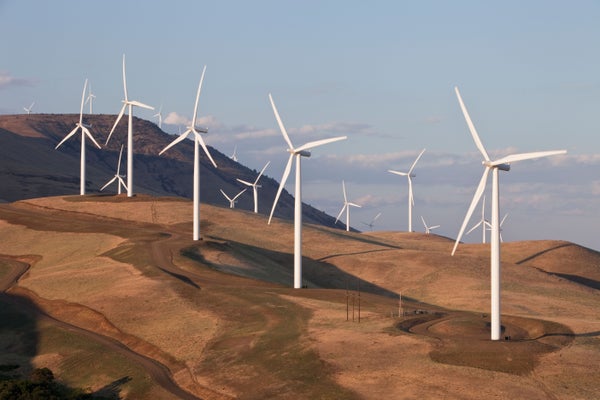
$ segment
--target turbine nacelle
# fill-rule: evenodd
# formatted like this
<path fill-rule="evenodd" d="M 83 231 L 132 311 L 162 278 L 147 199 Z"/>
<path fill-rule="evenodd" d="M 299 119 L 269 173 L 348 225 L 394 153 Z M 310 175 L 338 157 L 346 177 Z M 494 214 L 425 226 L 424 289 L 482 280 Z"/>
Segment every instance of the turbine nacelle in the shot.
<path fill-rule="evenodd" d="M 503 171 L 510 171 L 510 165 L 509 163 L 505 163 L 497 164 L 495 162 L 491 161 L 482 161 L 482 164 L 487 167 L 492 168 L 496 168 Z"/>
<path fill-rule="evenodd" d="M 303 150 L 297 151 L 293 149 L 287 149 L 288 152 L 293 155 L 299 155 L 303 157 L 307 157 L 307 158 L 311 156 L 311 152 L 306 150 Z"/>

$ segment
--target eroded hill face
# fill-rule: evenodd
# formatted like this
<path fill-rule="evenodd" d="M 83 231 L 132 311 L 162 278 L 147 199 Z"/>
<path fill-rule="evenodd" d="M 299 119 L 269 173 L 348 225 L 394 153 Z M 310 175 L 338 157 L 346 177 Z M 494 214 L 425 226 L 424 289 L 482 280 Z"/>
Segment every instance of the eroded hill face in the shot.
<path fill-rule="evenodd" d="M 75 114 L 32 114 L 28 115 L 0 115 L 0 201 L 9 202 L 23 199 L 79 193 L 80 142 L 79 133 L 56 150 L 55 146 L 74 128 L 80 116 Z M 158 157 L 159 152 L 175 138 L 161 130 L 154 123 L 133 117 L 134 165 L 134 193 L 191 198 L 193 194 L 193 142 L 185 140 Z M 91 126 L 90 132 L 103 147 L 101 151 L 87 141 L 86 156 L 86 194 L 116 193 L 116 186 L 109 187 L 100 193 L 100 188 L 114 176 L 121 145 L 126 144 L 127 130 L 127 118 L 123 118 L 115 130 L 109 143 L 104 145 L 116 118 L 116 115 L 84 115 L 83 122 Z M 216 205 L 229 206 L 218 189 L 222 189 L 227 193 L 237 193 L 244 188 L 235 178 L 253 181 L 258 173 L 234 161 L 214 148 L 208 147 L 219 168 L 215 169 L 202 151 L 200 159 L 201 202 Z M 265 214 L 269 212 L 278 187 L 278 181 L 263 175 L 259 192 L 259 213 Z M 306 222 L 334 226 L 334 218 L 306 204 L 302 208 Z M 284 190 L 275 213 L 277 217 L 293 219 L 293 198 Z M 237 208 L 253 211 L 252 191 L 248 191 L 238 199 Z M 121 168 L 121 174 L 126 172 L 125 153 Z"/>

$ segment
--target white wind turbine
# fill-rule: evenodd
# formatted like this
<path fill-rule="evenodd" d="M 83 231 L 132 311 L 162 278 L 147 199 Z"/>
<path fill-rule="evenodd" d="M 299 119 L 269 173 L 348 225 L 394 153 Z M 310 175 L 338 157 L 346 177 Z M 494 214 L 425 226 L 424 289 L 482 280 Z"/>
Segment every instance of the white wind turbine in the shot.
<path fill-rule="evenodd" d="M 518 161 L 526 160 L 550 156 L 554 155 L 565 154 L 567 150 L 550 151 L 515 154 L 506 156 L 496 160 L 491 160 L 478 135 L 461 97 L 458 88 L 455 86 L 455 91 L 464 116 L 474 141 L 477 147 L 483 156 L 484 171 L 466 215 L 456 240 L 452 253 L 454 255 L 463 233 L 471 217 L 474 210 L 482 195 L 485 188 L 489 172 L 492 171 L 492 202 L 491 237 L 490 241 L 491 251 L 491 340 L 499 340 L 501 335 L 500 310 L 500 251 L 499 228 L 499 191 L 498 170 L 510 171 L 510 163 Z"/>
<path fill-rule="evenodd" d="M 120 169 L 122 157 L 123 148 L 122 144 L 121 147 L 118 160 L 117 169 L 116 173 L 113 178 L 106 183 L 100 190 L 101 191 L 102 191 L 112 183 L 116 181 L 117 181 L 118 191 L 119 196 L 122 192 L 121 191 L 121 185 L 127 192 L 127 187 L 124 181 L 122 176 L 120 174 Z"/>
<path fill-rule="evenodd" d="M 35 103 L 36 102 L 32 102 L 30 106 L 28 107 L 23 107 L 24 111 L 26 111 L 28 115 L 30 114 L 32 110 Z"/>
<path fill-rule="evenodd" d="M 244 189 L 232 198 L 230 198 L 221 188 L 220 190 L 221 192 L 225 198 L 229 201 L 230 207 L 231 209 L 235 208 L 235 203 L 237 202 L 237 198 L 247 190 L 248 189 Z"/>
<path fill-rule="evenodd" d="M 371 230 L 372 232 L 374 225 L 375 221 L 381 216 L 381 212 L 379 212 L 369 223 L 363 222 L 361 223 L 369 227 Z"/>
<path fill-rule="evenodd" d="M 161 130 L 162 128 L 162 112 L 161 114 L 162 108 L 162 104 L 161 104 L 157 113 L 152 116 L 158 118 L 158 126 Z"/>
<path fill-rule="evenodd" d="M 229 157 L 235 162 L 239 161 L 238 160 L 236 152 L 237 150 L 237 146 L 238 145 L 234 146 L 233 154 Z"/>
<path fill-rule="evenodd" d="M 80 173 L 80 195 L 85 195 L 85 177 L 86 173 L 85 162 L 86 161 L 85 154 L 85 139 L 86 135 L 100 150 L 101 147 L 93 137 L 90 132 L 88 128 L 82 121 L 83 109 L 85 97 L 85 93 L 87 84 L 87 80 L 86 78 L 84 85 L 81 102 L 79 122 L 77 122 L 75 127 L 54 149 L 58 149 L 64 142 L 77 133 L 80 128 L 81 130 Z"/>
<path fill-rule="evenodd" d="M 482 226 L 482 243 L 485 244 L 486 242 L 486 230 L 491 230 L 491 225 L 488 220 L 485 219 L 485 194 L 483 197 L 482 203 L 482 207 L 481 218 L 478 223 L 473 226 L 470 230 L 466 232 L 467 236 L 469 234 L 473 231 L 480 226 Z"/>
<path fill-rule="evenodd" d="M 503 243 L 502 230 L 502 228 L 503 224 L 508 216 L 508 214 L 507 212 L 501 220 L 500 219 L 499 230 L 499 234 L 500 242 Z M 491 226 L 492 225 L 488 224 L 488 230 L 491 230 Z"/>
<path fill-rule="evenodd" d="M 199 132 L 208 133 L 207 129 L 197 129 L 196 125 L 198 106 L 202 85 L 206 69 L 204 65 L 198 88 L 194 108 L 193 119 L 185 132 L 178 137 L 161 151 L 159 154 L 160 155 L 171 147 L 185 139 L 188 135 L 193 133 L 194 139 L 194 162 L 193 205 L 193 240 L 199 240 L 200 236 L 200 218 L 199 214 L 200 208 L 200 169 L 199 146 L 201 146 L 215 168 L 217 167 L 205 144 L 203 139 Z"/>
<path fill-rule="evenodd" d="M 254 213 L 258 213 L 258 198 L 257 189 L 262 186 L 258 185 L 259 180 L 262 175 L 270 163 L 270 161 L 266 163 L 266 164 L 260 172 L 259 174 L 253 183 L 243 180 L 238 178 L 237 181 L 247 186 L 253 187 L 254 205 Z"/>
<path fill-rule="evenodd" d="M 406 176 L 408 180 L 409 189 L 408 202 L 408 232 L 412 232 L 412 208 L 414 205 L 414 199 L 412 187 L 412 178 L 416 176 L 413 171 L 418 161 L 422 155 L 426 151 L 423 149 L 419 154 L 411 166 L 408 172 L 401 172 L 393 170 L 388 170 L 388 172 L 398 175 L 402 176 Z"/>
<path fill-rule="evenodd" d="M 347 198 L 347 194 L 344 180 L 342 181 L 343 187 L 344 204 L 336 219 L 335 224 L 338 221 L 345 209 L 346 213 L 346 231 L 350 231 L 350 211 L 349 211 L 351 206 L 358 207 L 360 208 L 361 206 L 357 204 L 348 201 Z"/>
<path fill-rule="evenodd" d="M 296 159 L 295 194 L 294 223 L 294 288 L 302 288 L 302 206 L 301 183 L 301 157 L 310 157 L 311 153 L 308 150 L 318 146 L 346 139 L 346 136 L 338 137 L 310 142 L 296 148 L 295 149 L 285 129 L 270 93 L 269 98 L 278 124 L 284 138 L 289 147 L 287 150 L 290 154 L 289 158 L 280 183 L 269 218 L 268 223 L 270 224 L 273 214 L 279 198 L 290 172 L 294 158 Z"/>
<path fill-rule="evenodd" d="M 425 234 L 430 234 L 431 232 L 431 230 L 436 229 L 442 226 L 440 225 L 428 226 L 425 221 L 423 216 L 421 216 L 421 219 L 425 229 Z"/>
<path fill-rule="evenodd" d="M 92 92 L 91 86 L 91 82 L 88 88 L 88 95 L 85 102 L 87 104 L 89 101 L 89 106 L 90 114 L 93 114 L 93 99 L 97 98 L 96 97 Z"/>
<path fill-rule="evenodd" d="M 154 108 L 138 101 L 133 100 L 129 100 L 128 96 L 126 80 L 125 61 L 125 55 L 123 55 L 123 61 L 122 65 L 124 94 L 123 106 L 110 132 L 106 141 L 107 145 L 117 125 L 121 119 L 124 113 L 126 108 L 128 108 L 128 126 L 127 149 L 127 193 L 128 197 L 133 197 L 133 119 L 132 121 L 133 113 L 133 107 L 135 106 L 153 110 Z"/>

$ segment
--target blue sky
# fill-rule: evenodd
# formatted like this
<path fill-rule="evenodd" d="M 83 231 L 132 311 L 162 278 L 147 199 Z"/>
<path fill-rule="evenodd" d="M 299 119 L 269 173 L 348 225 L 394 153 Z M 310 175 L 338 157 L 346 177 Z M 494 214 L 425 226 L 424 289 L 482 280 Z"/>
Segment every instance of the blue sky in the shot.
<path fill-rule="evenodd" d="M 129 97 L 162 108 L 163 129 L 174 134 L 192 115 L 194 98 L 203 65 L 208 65 L 198 114 L 210 129 L 205 141 L 228 155 L 236 145 L 239 161 L 259 171 L 268 160 L 272 162 L 265 174 L 280 180 L 286 160 L 285 143 L 279 132 L 267 96 L 272 93 L 294 145 L 325 137 L 348 135 L 348 140 L 314 150 L 312 158 L 303 163 L 303 200 L 335 216 L 342 205 L 341 181 L 345 178 L 350 199 L 364 206 L 352 209 L 352 224 L 360 229 L 379 212 L 383 213 L 375 229 L 407 230 L 407 184 L 402 178 L 385 172 L 389 169 L 406 170 L 423 147 L 428 149 L 415 169 L 413 227 L 422 230 L 421 215 L 431 224 L 442 224 L 438 233 L 455 238 L 483 169 L 452 88 L 457 84 L 487 151 L 498 156 L 516 152 L 568 149 L 568 156 L 513 164 L 512 171 L 501 175 L 501 213 L 510 213 L 503 227 L 504 240 L 567 239 L 599 250 L 600 160 L 600 24 L 600 1 L 515 1 L 493 2 L 465 1 L 217 1 L 0 1 L 0 114 L 20 113 L 35 100 L 34 113 L 77 113 L 84 79 L 89 78 L 95 96 L 94 113 L 119 113 L 122 98 L 121 57 L 126 54 Z M 153 121 L 155 112 L 137 109 L 134 115 Z M 463 239 L 476 242 L 481 236 L 473 233 Z"/>

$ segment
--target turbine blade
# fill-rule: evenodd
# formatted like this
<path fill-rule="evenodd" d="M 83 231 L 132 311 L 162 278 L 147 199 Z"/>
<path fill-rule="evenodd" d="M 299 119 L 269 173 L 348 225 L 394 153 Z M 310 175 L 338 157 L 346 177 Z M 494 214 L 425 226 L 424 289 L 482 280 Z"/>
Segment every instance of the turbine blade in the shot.
<path fill-rule="evenodd" d="M 122 155 L 124 146 L 122 143 L 119 155 L 117 171 L 117 175 L 119 175 L 121 162 L 122 158 Z"/>
<path fill-rule="evenodd" d="M 492 162 L 492 165 L 496 165 L 513 162 L 531 159 L 546 157 L 556 155 L 564 154 L 568 151 L 564 150 L 557 150 L 555 151 L 551 151 L 537 152 L 516 154 L 507 156 Z"/>
<path fill-rule="evenodd" d="M 427 229 L 427 226 L 425 221 L 422 215 L 421 218 L 423 224 L 426 229 Z"/>
<path fill-rule="evenodd" d="M 60 146 L 67 140 L 71 137 L 76 133 L 80 126 L 78 125 L 60 142 L 58 144 L 55 148 L 56 149 Z"/>
<path fill-rule="evenodd" d="M 315 141 L 309 142 L 301 146 L 294 150 L 297 152 L 310 149 L 319 146 L 330 143 L 347 139 L 347 136 L 340 136 L 342 137 L 337 137 Z"/>
<path fill-rule="evenodd" d="M 352 206 L 356 207 L 361 208 L 362 206 L 355 203 L 350 202 L 346 204 L 350 205 L 348 206 Z"/>
<path fill-rule="evenodd" d="M 119 177 L 118 175 L 118 179 L 119 181 L 123 186 L 126 191 L 128 190 L 128 188 L 126 184 L 120 175 Z"/>
<path fill-rule="evenodd" d="M 269 160 L 260 172 L 254 183 L 256 185 L 258 182 L 260 178 L 270 163 L 270 161 Z"/>
<path fill-rule="evenodd" d="M 101 191 L 102 191 L 117 179 L 117 176 L 114 177 L 103 186 L 100 190 Z"/>
<path fill-rule="evenodd" d="M 203 82 L 204 77 L 206 69 L 206 65 L 205 65 L 202 72 L 197 92 L 197 97 L 196 95 L 194 110 L 192 122 L 191 126 L 195 127 L 196 125 L 197 113 L 198 109 L 199 99 Z"/>
<path fill-rule="evenodd" d="M 506 219 L 508 215 L 508 214 L 509 213 L 505 214 L 501 221 L 499 225 L 501 227 Z"/>
<path fill-rule="evenodd" d="M 269 217 L 268 224 L 270 224 L 273 214 L 279 198 L 290 172 L 293 160 L 294 154 L 290 154 L 290 156 L 282 177 L 281 182 L 276 195 L 272 208 L 271 212 Z"/>
<path fill-rule="evenodd" d="M 347 196 L 345 184 L 344 179 L 342 182 L 343 186 L 343 190 L 344 202 L 346 205 L 347 201 Z"/>
<path fill-rule="evenodd" d="M 381 216 L 381 212 L 380 212 L 373 218 L 372 222 L 374 222 Z"/>
<path fill-rule="evenodd" d="M 290 150 L 294 150 L 294 148 L 292 143 L 283 124 L 272 97 L 270 93 L 269 94 L 269 98 L 277 121 L 281 132 L 285 140 L 288 145 Z"/>
<path fill-rule="evenodd" d="M 217 168 L 217 166 L 214 160 L 208 150 L 207 146 L 206 146 L 202 137 L 195 129 L 192 125 L 192 128 L 191 128 L 195 135 L 195 138 L 201 146 L 208 157 L 215 168 Z"/>
<path fill-rule="evenodd" d="M 99 148 L 97 149 L 101 149 L 101 147 L 98 143 L 93 137 L 88 129 L 82 126 L 82 130 L 85 135 Z"/>
<path fill-rule="evenodd" d="M 347 207 L 347 203 L 345 203 L 342 208 L 337 217 L 336 218 L 335 223 L 337 223 L 342 214 L 346 208 Z"/>
<path fill-rule="evenodd" d="M 434 229 L 441 227 L 441 225 L 436 225 L 428 228 L 431 230 Z"/>
<path fill-rule="evenodd" d="M 392 170 L 388 170 L 388 172 L 398 175 L 403 176 L 407 176 L 408 174 L 403 172 Z"/>
<path fill-rule="evenodd" d="M 159 153 L 159 155 L 161 155 L 167 150 L 172 147 L 176 144 L 184 140 L 191 132 L 189 129 L 180 135 L 162 150 Z"/>
<path fill-rule="evenodd" d="M 231 202 L 232 200 L 221 188 L 220 191 L 226 199 L 230 201 Z"/>
<path fill-rule="evenodd" d="M 247 189 L 244 189 L 236 195 L 232 200 L 236 200 L 240 195 L 244 193 Z"/>
<path fill-rule="evenodd" d="M 123 115 L 127 106 L 127 103 L 124 103 L 122 108 L 119 113 L 117 118 L 109 134 L 105 143 L 105 145 L 107 145 L 115 129 Z"/>
<path fill-rule="evenodd" d="M 82 117 L 84 104 L 85 98 L 85 93 L 87 86 L 88 80 L 86 79 L 84 83 L 84 86 L 82 96 L 80 111 L 80 114 L 79 123 L 82 124 Z"/>
<path fill-rule="evenodd" d="M 125 58 L 125 54 L 123 54 L 122 63 L 122 67 L 123 81 L 124 91 L 125 101 L 128 101 L 128 97 L 126 79 L 126 75 Z"/>
<path fill-rule="evenodd" d="M 482 220 L 480 220 L 477 224 L 473 226 L 470 230 L 466 232 L 467 236 L 469 234 L 481 225 L 484 221 Z"/>
<path fill-rule="evenodd" d="M 244 180 L 242 180 L 238 178 L 236 178 L 236 180 L 245 185 L 250 186 L 254 186 L 254 184 Z"/>
<path fill-rule="evenodd" d="M 457 96 L 458 100 L 469 129 L 477 147 L 484 157 L 485 161 L 491 161 L 479 137 L 471 119 L 461 97 L 458 87 L 455 87 L 455 92 Z"/>
<path fill-rule="evenodd" d="M 468 210 L 460 230 L 451 254 L 454 255 L 461 238 L 466 227 L 478 202 L 482 195 L 486 185 L 488 174 L 491 168 L 486 167 Z"/>
<path fill-rule="evenodd" d="M 130 104 L 133 106 L 139 107 L 147 109 L 154 110 L 154 107 L 151 106 L 140 102 L 138 101 L 128 101 L 128 104 Z"/>
<path fill-rule="evenodd" d="M 408 172 L 408 174 L 409 176 L 412 172 L 418 161 L 421 157 L 425 151 L 427 149 L 423 149 L 413 163 L 410 168 Z"/>

